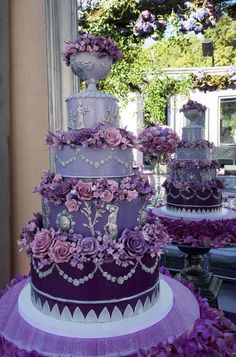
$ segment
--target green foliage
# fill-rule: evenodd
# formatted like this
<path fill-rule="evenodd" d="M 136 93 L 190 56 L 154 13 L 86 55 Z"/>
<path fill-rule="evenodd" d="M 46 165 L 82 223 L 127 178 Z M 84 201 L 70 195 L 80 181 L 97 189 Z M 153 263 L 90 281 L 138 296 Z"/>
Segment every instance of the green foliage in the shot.
<path fill-rule="evenodd" d="M 205 37 L 212 40 L 214 44 L 215 65 L 222 66 L 228 65 L 236 63 L 236 21 L 232 20 L 229 16 L 222 16 L 217 23 L 214 29 L 210 29 L 206 31 Z"/>
<path fill-rule="evenodd" d="M 206 83 L 198 83 L 199 79 L 193 76 L 179 80 L 169 77 L 163 73 L 163 68 L 204 67 L 211 66 L 212 62 L 211 57 L 202 57 L 202 39 L 192 35 L 177 35 L 169 38 L 163 37 L 163 32 L 158 32 L 158 41 L 148 49 L 143 46 L 144 38 L 133 35 L 133 26 L 141 11 L 148 9 L 156 14 L 158 18 L 164 18 L 173 24 L 177 29 L 178 23 L 176 13 L 183 9 L 184 1 L 171 0 L 161 5 L 149 0 L 137 2 L 133 0 L 107 0 L 102 7 L 89 11 L 83 11 L 83 18 L 80 22 L 80 26 L 83 30 L 94 34 L 98 34 L 113 38 L 124 53 L 122 60 L 114 65 L 108 77 L 99 83 L 100 89 L 106 92 L 119 96 L 125 104 L 128 99 L 128 94 L 133 91 L 137 91 L 143 95 L 145 116 L 145 121 L 147 125 L 155 123 L 165 123 L 167 107 L 170 96 L 174 94 L 187 94 L 190 88 L 195 88 L 199 85 L 207 90 L 211 90 L 215 88 L 226 88 L 230 86 L 229 78 L 209 76 L 204 79 Z M 205 34 L 205 38 L 213 40 L 215 51 L 215 65 L 228 65 L 236 63 L 236 22 L 227 16 L 223 16 L 217 23 L 215 27 L 207 30 Z M 205 1 L 198 0 L 200 5 Z"/>

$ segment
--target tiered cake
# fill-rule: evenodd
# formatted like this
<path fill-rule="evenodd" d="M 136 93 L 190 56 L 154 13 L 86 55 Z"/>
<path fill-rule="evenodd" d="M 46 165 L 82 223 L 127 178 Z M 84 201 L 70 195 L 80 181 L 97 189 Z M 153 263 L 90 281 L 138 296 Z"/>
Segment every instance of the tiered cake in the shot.
<path fill-rule="evenodd" d="M 211 159 L 211 151 L 213 144 L 208 141 L 204 140 L 204 131 L 203 127 L 195 123 L 196 116 L 187 126 L 182 129 L 182 140 L 179 144 L 177 149 L 176 158 L 172 160 L 169 166 L 169 175 L 164 184 L 166 191 L 166 210 L 180 215 L 200 214 L 198 215 L 213 214 L 211 215 L 221 214 L 222 204 L 222 182 L 216 178 L 216 173 L 220 166 L 217 161 Z"/>
<path fill-rule="evenodd" d="M 168 237 L 159 221 L 150 223 L 146 221 L 146 209 L 147 201 L 153 193 L 153 189 L 145 178 L 133 170 L 132 148 L 137 144 L 135 137 L 124 129 L 117 128 L 119 115 L 117 101 L 113 96 L 102 93 L 96 89 L 95 82 L 105 76 L 112 64 L 118 57 L 118 50 L 112 41 L 99 36 L 96 37 L 85 35 L 74 42 L 69 42 L 65 57 L 75 73 L 88 81 L 88 87 L 86 91 L 67 98 L 68 131 L 61 130 L 47 135 L 47 143 L 54 153 L 55 173 L 47 171 L 36 191 L 41 194 L 43 205 L 42 214 L 36 214 L 34 219 L 24 228 L 21 237 L 21 245 L 26 248 L 31 259 L 31 283 L 32 301 L 37 309 L 53 318 L 78 322 L 103 322 L 120 320 L 141 313 L 151 307 L 158 300 L 159 286 L 159 275 L 158 268 L 160 249 Z"/>

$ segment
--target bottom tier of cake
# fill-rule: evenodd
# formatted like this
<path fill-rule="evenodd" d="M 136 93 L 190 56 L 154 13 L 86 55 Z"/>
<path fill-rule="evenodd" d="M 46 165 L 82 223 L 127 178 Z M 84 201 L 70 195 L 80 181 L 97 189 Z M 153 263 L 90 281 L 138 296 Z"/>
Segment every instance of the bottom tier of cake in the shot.
<path fill-rule="evenodd" d="M 149 254 L 147 254 L 140 260 L 135 261 L 133 266 L 124 267 L 114 264 L 114 261 L 100 265 L 95 265 L 92 263 L 87 263 L 82 270 L 78 270 L 67 263 L 59 264 L 55 263 L 40 270 L 37 267 L 37 263 L 36 259 L 31 261 L 31 291 L 32 301 L 36 308 L 42 312 L 56 319 L 60 319 L 68 321 L 76 321 L 88 323 L 114 321 L 130 317 L 143 312 L 150 308 L 157 301 L 159 293 L 159 258 L 151 258 Z"/>

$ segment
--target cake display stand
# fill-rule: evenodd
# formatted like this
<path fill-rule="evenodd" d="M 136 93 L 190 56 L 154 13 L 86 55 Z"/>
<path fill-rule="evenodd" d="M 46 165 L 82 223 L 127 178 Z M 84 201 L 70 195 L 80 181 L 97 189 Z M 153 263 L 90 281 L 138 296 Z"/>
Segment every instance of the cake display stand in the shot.
<path fill-rule="evenodd" d="M 58 320 L 58 326 L 48 319 L 41 314 L 41 319 L 37 319 L 37 311 L 30 302 L 30 298 L 27 294 L 28 279 L 25 279 L 14 286 L 6 292 L 0 300 L 0 335 L 9 346 L 14 345 L 16 349 L 24 350 L 28 352 L 37 351 L 33 356 L 75 356 L 128 356 L 142 349 L 151 348 L 172 335 L 178 336 L 191 330 L 196 319 L 200 318 L 200 312 L 198 302 L 190 290 L 177 281 L 169 277 L 161 275 L 161 292 L 158 305 L 150 309 L 145 313 L 129 319 L 113 323 L 102 323 L 98 330 L 97 324 L 64 323 Z M 191 306 L 191 309 L 186 310 L 186 306 Z"/>
<path fill-rule="evenodd" d="M 203 267 L 204 257 L 212 248 L 198 247 L 194 247 L 183 245 L 178 245 L 178 249 L 187 255 L 185 259 L 188 263 L 188 266 L 181 270 L 179 274 L 178 273 L 179 277 L 192 283 L 200 289 L 202 295 L 208 299 L 210 306 L 218 308 L 218 303 L 217 299 L 222 284 L 222 280 L 214 276 L 208 271 Z"/>
<path fill-rule="evenodd" d="M 213 247 L 213 245 L 210 247 L 193 246 L 186 244 L 174 242 L 177 245 L 179 250 L 186 254 L 186 259 L 185 257 L 187 263 L 184 269 L 182 269 L 178 275 L 179 278 L 194 284 L 194 285 L 200 289 L 201 295 L 208 299 L 209 303 L 212 307 L 218 307 L 218 303 L 217 299 L 222 284 L 222 280 L 216 277 L 210 272 L 204 268 L 203 264 L 205 257 L 204 257 Z M 201 221 L 203 218 L 198 215 L 190 217 L 188 216 L 182 217 L 177 214 L 175 215 L 171 212 L 167 210 L 165 206 L 152 209 L 152 213 L 160 218 L 169 219 L 174 225 L 174 221 L 182 219 L 184 223 L 185 222 Z M 215 216 L 211 215 L 205 216 L 204 219 L 208 220 L 211 222 L 224 221 L 236 219 L 236 211 L 224 208 L 221 214 Z"/>

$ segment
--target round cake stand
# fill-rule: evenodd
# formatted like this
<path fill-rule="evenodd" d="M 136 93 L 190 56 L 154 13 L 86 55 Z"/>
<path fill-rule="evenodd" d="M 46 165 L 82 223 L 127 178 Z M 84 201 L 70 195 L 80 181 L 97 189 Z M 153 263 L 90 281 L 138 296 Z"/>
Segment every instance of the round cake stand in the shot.
<path fill-rule="evenodd" d="M 166 340 L 168 336 L 175 335 L 179 335 L 192 329 L 195 320 L 199 318 L 200 314 L 198 303 L 193 294 L 187 288 L 177 281 L 166 276 L 161 276 L 161 278 L 170 288 L 174 297 L 172 307 L 165 317 L 148 327 L 143 326 L 138 331 L 109 337 L 97 337 L 93 335 L 93 338 L 86 337 L 82 338 L 78 337 L 65 337 L 45 332 L 37 328 L 33 327 L 23 319 L 18 311 L 18 298 L 23 288 L 28 284 L 28 279 L 17 284 L 8 291 L 0 300 L 0 334 L 4 339 L 18 348 L 28 352 L 35 351 L 40 354 L 50 357 L 55 356 L 67 357 L 72 356 L 128 356 L 142 349 L 149 348 L 156 345 L 161 341 Z M 58 321 L 52 319 L 52 324 L 55 325 Z M 98 325 L 97 330 L 100 330 Z"/>

